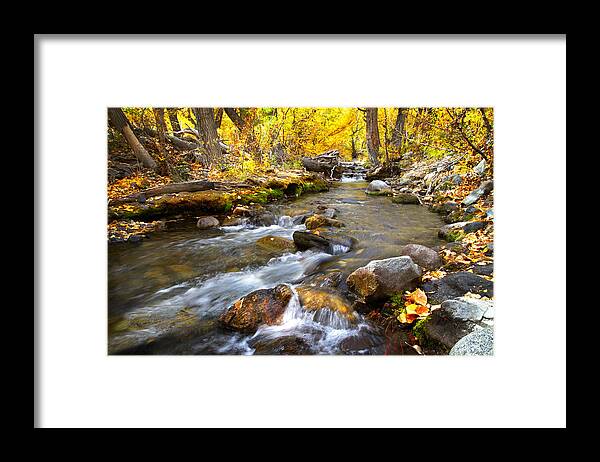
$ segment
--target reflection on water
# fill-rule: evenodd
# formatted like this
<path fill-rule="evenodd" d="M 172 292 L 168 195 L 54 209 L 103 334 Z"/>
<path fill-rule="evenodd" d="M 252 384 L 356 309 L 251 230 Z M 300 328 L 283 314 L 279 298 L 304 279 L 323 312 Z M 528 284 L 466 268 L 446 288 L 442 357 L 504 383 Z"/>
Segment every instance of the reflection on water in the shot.
<path fill-rule="evenodd" d="M 198 230 L 193 223 L 182 223 L 177 229 L 155 234 L 139 243 L 109 245 L 108 277 L 109 317 L 109 353 L 200 354 L 254 354 L 292 351 L 305 354 L 382 353 L 384 339 L 380 332 L 361 318 L 356 325 L 348 325 L 334 312 L 309 313 L 290 302 L 282 326 L 262 326 L 254 335 L 243 335 L 222 331 L 214 320 L 237 299 L 257 289 L 273 287 L 278 284 L 298 284 L 308 275 L 340 269 L 346 275 L 372 260 L 397 256 L 401 245 L 415 243 L 431 246 L 438 245 L 437 229 L 444 224 L 439 217 L 421 206 L 393 204 L 388 198 L 364 195 L 367 182 L 343 182 L 326 193 L 304 196 L 294 201 L 270 206 L 279 219 L 277 225 L 254 228 L 247 225 L 226 227 L 214 230 Z M 348 252 L 331 255 L 319 252 L 308 251 L 276 255 L 254 244 L 257 239 L 269 235 L 291 238 L 294 231 L 305 229 L 304 225 L 293 226 L 292 216 L 316 209 L 319 205 L 336 208 L 337 218 L 347 225 L 336 231 L 358 239 L 358 244 Z"/>

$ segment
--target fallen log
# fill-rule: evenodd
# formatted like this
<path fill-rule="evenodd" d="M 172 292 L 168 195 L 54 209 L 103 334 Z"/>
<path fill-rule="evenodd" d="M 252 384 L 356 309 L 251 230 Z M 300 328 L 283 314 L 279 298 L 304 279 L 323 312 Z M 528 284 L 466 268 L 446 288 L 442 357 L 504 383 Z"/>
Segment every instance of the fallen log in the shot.
<path fill-rule="evenodd" d="M 333 178 L 337 178 L 341 177 L 343 169 L 340 165 L 337 156 L 318 157 L 317 158 L 303 157 L 301 160 L 303 166 L 307 171 L 316 172 L 323 172 L 328 177 Z"/>
<path fill-rule="evenodd" d="M 177 183 L 173 183 L 148 189 L 122 198 L 114 199 L 109 202 L 109 205 L 112 205 L 133 202 L 145 202 L 146 198 L 170 193 L 187 192 L 191 192 L 207 190 L 215 188 L 215 183 L 207 180 L 196 180 L 196 181 Z"/>
<path fill-rule="evenodd" d="M 184 150 L 193 150 L 199 147 L 200 146 L 196 143 L 187 141 L 172 135 L 167 135 L 167 138 L 171 144 L 177 148 Z"/>

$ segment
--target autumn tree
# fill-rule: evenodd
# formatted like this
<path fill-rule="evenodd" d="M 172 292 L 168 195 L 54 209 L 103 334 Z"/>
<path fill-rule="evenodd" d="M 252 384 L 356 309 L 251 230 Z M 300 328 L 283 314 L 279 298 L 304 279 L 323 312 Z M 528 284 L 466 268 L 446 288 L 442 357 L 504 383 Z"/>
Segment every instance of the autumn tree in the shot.
<path fill-rule="evenodd" d="M 178 110 L 177 108 L 169 108 L 171 109 L 167 109 L 169 120 L 171 124 L 172 130 L 173 132 L 177 132 L 181 130 L 181 126 L 180 126 L 177 114 Z"/>
<path fill-rule="evenodd" d="M 398 111 L 394 127 L 390 144 L 394 146 L 398 149 L 398 152 L 401 152 L 402 145 L 404 133 L 404 127 L 406 116 L 406 108 L 398 108 Z"/>
<path fill-rule="evenodd" d="M 108 108 L 109 119 L 113 126 L 122 133 L 137 159 L 143 166 L 154 169 L 157 167 L 157 164 L 137 138 L 133 132 L 130 124 L 122 109 L 120 108 Z"/>
<path fill-rule="evenodd" d="M 196 118 L 197 130 L 203 142 L 206 151 L 208 164 L 215 164 L 221 156 L 221 151 L 213 109 L 211 108 L 194 108 L 194 114 Z"/>
<path fill-rule="evenodd" d="M 242 111 L 241 107 L 238 111 L 234 108 L 224 108 L 224 111 L 239 131 L 244 142 L 246 148 L 253 156 L 258 163 L 262 162 L 260 149 L 253 131 L 253 118 L 251 114 L 247 115 L 244 119 L 241 115 Z"/>
<path fill-rule="evenodd" d="M 373 165 L 379 165 L 379 154 L 380 142 L 378 122 L 378 108 L 367 108 L 362 110 L 365 114 L 366 128 L 366 140 L 370 163 Z"/>
<path fill-rule="evenodd" d="M 165 150 L 166 136 L 166 126 L 164 116 L 164 108 L 153 108 L 153 113 L 155 121 L 156 128 L 158 141 L 159 145 L 159 151 L 164 155 Z"/>

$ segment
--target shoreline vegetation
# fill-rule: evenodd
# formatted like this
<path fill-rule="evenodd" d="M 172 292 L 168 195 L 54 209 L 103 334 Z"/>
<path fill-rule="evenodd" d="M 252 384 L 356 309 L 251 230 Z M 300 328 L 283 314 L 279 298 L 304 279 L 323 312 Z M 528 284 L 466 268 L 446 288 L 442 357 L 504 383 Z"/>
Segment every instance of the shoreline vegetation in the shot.
<path fill-rule="evenodd" d="M 199 230 L 242 225 L 269 226 L 278 221 L 267 206 L 338 188 L 345 181 L 365 181 L 365 194 L 398 205 L 398 214 L 405 207 L 424 207 L 440 216 L 445 223 L 436 234 L 446 243 L 432 249 L 417 242 L 400 246 L 396 257 L 372 261 L 341 279 L 321 275 L 320 284 L 290 289 L 285 285 L 248 293 L 222 313 L 218 321 L 221 329 L 252 334 L 263 325 L 280 325 L 291 300 L 298 300 L 301 308 L 312 313 L 334 312 L 351 325 L 360 316 L 384 330 L 387 341 L 381 354 L 412 354 L 493 355 L 494 302 L 493 297 L 494 216 L 493 211 L 493 110 L 487 108 L 110 108 L 108 112 L 108 244 L 122 246 L 137 245 L 157 232 L 168 232 L 173 224 L 194 221 Z M 289 217 L 292 222 L 304 224 L 307 230 L 295 231 L 292 239 L 272 238 L 260 241 L 263 246 L 274 246 L 283 253 L 316 248 L 332 253 L 349 250 L 357 244 L 344 234 L 345 224 L 337 218 L 335 206 L 327 204 L 307 214 Z M 269 354 L 308 354 L 309 348 L 294 339 Z M 186 311 L 186 323 L 195 322 Z"/>

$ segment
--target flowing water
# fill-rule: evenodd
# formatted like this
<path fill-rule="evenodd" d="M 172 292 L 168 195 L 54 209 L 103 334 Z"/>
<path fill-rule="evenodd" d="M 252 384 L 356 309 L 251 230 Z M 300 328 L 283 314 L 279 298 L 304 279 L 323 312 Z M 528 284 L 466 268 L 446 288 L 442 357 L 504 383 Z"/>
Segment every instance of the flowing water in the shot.
<path fill-rule="evenodd" d="M 386 354 L 386 335 L 358 314 L 356 323 L 349 323 L 346 317 L 328 309 L 310 312 L 301 308 L 296 291 L 286 309 L 282 326 L 261 326 L 255 334 L 243 335 L 221 329 L 216 320 L 234 301 L 255 290 L 287 283 L 293 289 L 309 276 L 341 271 L 344 280 L 349 273 L 372 260 L 398 256 L 400 246 L 410 243 L 417 243 L 432 247 L 442 243 L 437 237 L 437 229 L 444 224 L 438 215 L 421 206 L 393 204 L 388 197 L 367 196 L 364 192 L 368 182 L 347 179 L 323 193 L 303 196 L 295 200 L 269 206 L 278 219 L 278 224 L 266 227 L 234 226 L 210 230 L 198 230 L 193 222 L 184 222 L 169 230 L 154 234 L 138 243 L 110 244 L 108 254 L 108 350 L 110 354 L 276 354 L 288 352 L 307 354 Z M 294 231 L 306 229 L 304 225 L 294 225 L 291 217 L 316 210 L 319 205 L 335 208 L 339 220 L 346 224 L 339 232 L 357 239 L 359 243 L 351 250 L 341 247 L 335 255 L 310 250 L 276 255 L 255 245 L 256 240 L 267 235 L 291 238 Z"/>

